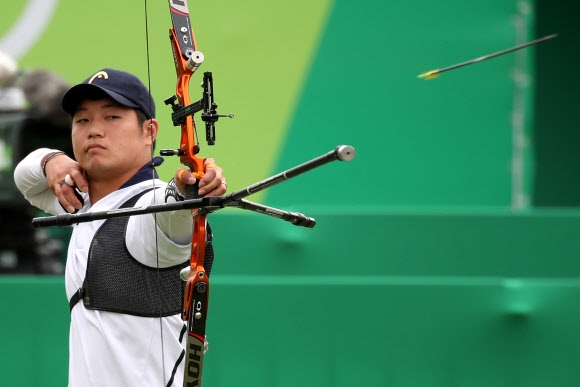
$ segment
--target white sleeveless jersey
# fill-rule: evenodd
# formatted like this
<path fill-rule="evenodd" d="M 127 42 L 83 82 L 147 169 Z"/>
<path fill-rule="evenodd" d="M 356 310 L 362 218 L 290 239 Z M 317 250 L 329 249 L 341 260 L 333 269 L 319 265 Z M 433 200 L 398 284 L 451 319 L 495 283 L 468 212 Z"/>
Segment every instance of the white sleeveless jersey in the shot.
<path fill-rule="evenodd" d="M 183 361 L 179 361 L 186 339 L 184 323 L 179 315 L 160 318 L 140 317 L 131 315 L 86 309 L 80 301 L 72 310 L 69 341 L 69 387 L 111 386 L 143 387 L 166 386 L 171 378 L 174 386 L 181 386 L 183 379 Z M 126 244 L 132 256 L 144 265 L 163 268 L 176 265 L 189 259 L 192 223 L 190 210 L 183 210 L 170 213 L 157 213 L 157 234 L 155 230 L 155 219 L 153 214 L 132 216 L 127 226 Z M 15 172 L 15 180 L 18 187 L 32 204 L 53 215 L 64 213 L 56 198 L 48 188 L 40 166 L 40 160 L 50 149 L 35 151 L 19 164 Z M 82 287 L 86 271 L 88 254 L 93 237 L 104 220 L 75 224 L 68 249 L 65 278 L 67 301 Z M 84 195 L 85 205 L 79 213 L 115 209 L 137 194 L 154 186 L 152 180 L 146 180 L 116 191 L 102 199 L 93 206 L 88 201 L 88 196 Z M 165 183 L 155 178 L 154 185 L 161 188 L 146 193 L 138 200 L 136 207 L 165 202 Z"/>

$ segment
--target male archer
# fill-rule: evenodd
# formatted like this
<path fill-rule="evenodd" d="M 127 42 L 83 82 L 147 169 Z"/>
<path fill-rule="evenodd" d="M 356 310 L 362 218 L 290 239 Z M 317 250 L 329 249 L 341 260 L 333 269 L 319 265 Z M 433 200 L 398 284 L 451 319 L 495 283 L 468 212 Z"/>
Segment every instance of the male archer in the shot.
<path fill-rule="evenodd" d="M 192 234 L 192 218 L 190 209 L 75 224 L 68 250 L 65 277 L 66 294 L 70 304 L 71 316 L 69 347 L 69 387 L 106 386 L 169 386 L 183 379 L 183 350 L 186 328 L 181 318 L 183 295 L 179 271 L 189 264 Z M 17 187 L 31 204 L 51 214 L 97 211 L 165 203 L 183 200 L 186 186 L 197 182 L 191 171 L 179 169 L 169 184 L 160 180 L 154 168 L 162 162 L 161 157 L 152 158 L 158 126 L 155 116 L 155 104 L 146 86 L 135 75 L 107 67 L 68 90 L 62 99 L 61 108 L 71 116 L 71 131 L 74 159 L 56 149 L 39 149 L 31 153 L 16 167 L 14 176 Z M 222 171 L 210 157 L 205 162 L 205 175 L 199 181 L 199 196 L 221 196 L 227 191 Z M 214 254 L 209 244 L 206 254 Z"/>

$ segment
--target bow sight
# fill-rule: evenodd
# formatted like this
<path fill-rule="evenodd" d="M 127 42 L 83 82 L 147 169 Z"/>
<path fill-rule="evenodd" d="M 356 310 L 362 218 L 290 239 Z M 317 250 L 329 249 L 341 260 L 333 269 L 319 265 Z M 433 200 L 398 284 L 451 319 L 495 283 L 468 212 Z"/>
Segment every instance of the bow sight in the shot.
<path fill-rule="evenodd" d="M 203 94 L 201 99 L 187 106 L 183 106 L 177 103 L 177 96 L 173 95 L 164 101 L 166 105 L 170 105 L 173 111 L 171 118 L 174 126 L 180 126 L 184 124 L 187 117 L 192 116 L 196 113 L 202 111 L 201 118 L 205 123 L 206 127 L 206 138 L 208 145 L 215 145 L 215 123 L 221 117 L 235 118 L 233 114 L 221 115 L 217 113 L 218 104 L 214 102 L 213 83 L 213 77 L 211 72 L 205 72 L 201 86 L 203 89 Z M 183 151 L 179 150 L 161 150 L 160 154 L 164 156 L 183 155 Z M 196 143 L 195 148 L 195 153 L 199 153 L 199 147 Z"/>

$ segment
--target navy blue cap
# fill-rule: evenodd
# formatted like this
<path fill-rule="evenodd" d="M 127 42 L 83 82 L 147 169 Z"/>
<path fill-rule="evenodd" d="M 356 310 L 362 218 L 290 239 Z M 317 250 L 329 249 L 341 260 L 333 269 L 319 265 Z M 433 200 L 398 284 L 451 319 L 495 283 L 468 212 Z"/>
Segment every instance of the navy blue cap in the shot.
<path fill-rule="evenodd" d="M 87 99 L 96 99 L 105 94 L 120 104 L 128 107 L 137 108 L 143 111 L 148 118 L 155 118 L 155 104 L 149 91 L 145 85 L 134 75 L 124 71 L 108 68 L 99 71 L 81 83 L 70 88 L 64 95 L 62 99 L 61 106 L 64 111 L 72 116 L 76 111 L 81 102 Z"/>

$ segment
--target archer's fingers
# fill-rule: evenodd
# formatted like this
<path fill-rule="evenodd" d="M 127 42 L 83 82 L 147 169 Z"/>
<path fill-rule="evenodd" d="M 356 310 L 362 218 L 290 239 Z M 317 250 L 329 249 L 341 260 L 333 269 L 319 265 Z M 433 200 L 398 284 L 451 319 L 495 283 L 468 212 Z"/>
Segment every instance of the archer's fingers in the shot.
<path fill-rule="evenodd" d="M 224 194 L 227 190 L 225 179 L 222 174 L 222 168 L 221 168 L 213 163 L 213 159 L 207 158 L 205 165 L 205 173 L 204 177 L 200 181 L 200 187 L 199 194 L 206 196 L 220 196 Z"/>
<path fill-rule="evenodd" d="M 178 169 L 175 175 L 175 180 L 177 184 L 182 183 L 184 186 L 185 184 L 190 185 L 195 184 L 196 180 L 191 171 L 185 168 L 181 168 L 179 169 Z"/>
<path fill-rule="evenodd" d="M 189 169 L 183 168 L 179 168 L 176 172 L 174 180 L 177 188 L 180 193 L 185 196 L 186 195 L 187 187 L 185 186 L 195 184 L 197 180 Z"/>
<path fill-rule="evenodd" d="M 68 213 L 73 213 L 77 210 L 79 210 L 83 207 L 84 203 L 83 199 L 80 195 L 75 189 L 75 187 L 71 186 L 73 182 L 68 174 L 54 189 L 56 195 L 60 203 L 63 207 Z"/>
<path fill-rule="evenodd" d="M 67 176 L 70 176 L 69 177 L 66 182 L 67 185 L 78 188 L 81 192 L 88 193 L 88 182 L 84 174 L 79 170 L 74 169 L 76 170 L 71 170 L 69 174 Z M 66 175 L 65 178 L 66 179 Z"/>

